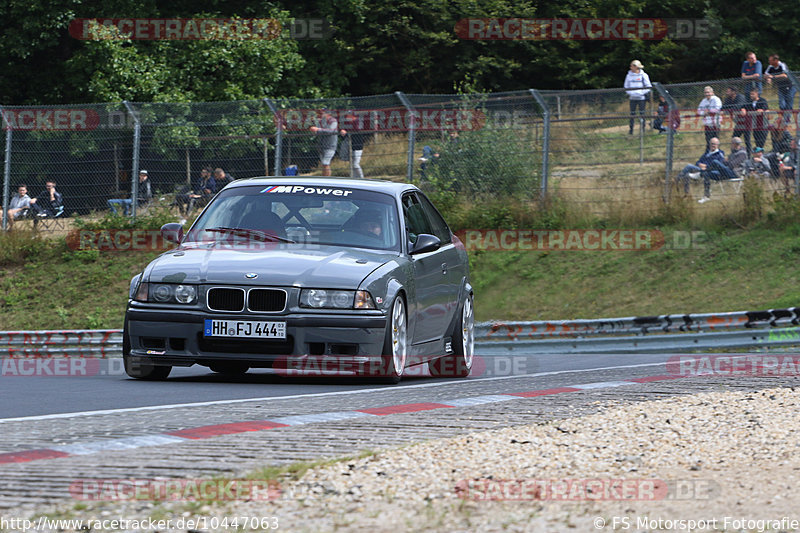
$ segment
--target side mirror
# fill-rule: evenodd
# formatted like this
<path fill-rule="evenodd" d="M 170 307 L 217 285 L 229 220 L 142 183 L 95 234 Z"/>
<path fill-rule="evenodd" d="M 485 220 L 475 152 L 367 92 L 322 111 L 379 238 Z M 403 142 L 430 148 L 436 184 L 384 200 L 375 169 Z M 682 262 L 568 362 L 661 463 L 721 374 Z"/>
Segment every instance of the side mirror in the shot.
<path fill-rule="evenodd" d="M 412 255 L 423 253 L 431 252 L 439 249 L 441 245 L 441 240 L 436 236 L 429 234 L 419 234 L 416 241 L 412 246 L 409 253 Z"/>
<path fill-rule="evenodd" d="M 178 223 L 169 223 L 162 226 L 160 230 L 162 238 L 166 241 L 176 243 L 180 243 L 183 238 L 184 234 L 183 228 L 182 224 Z"/>

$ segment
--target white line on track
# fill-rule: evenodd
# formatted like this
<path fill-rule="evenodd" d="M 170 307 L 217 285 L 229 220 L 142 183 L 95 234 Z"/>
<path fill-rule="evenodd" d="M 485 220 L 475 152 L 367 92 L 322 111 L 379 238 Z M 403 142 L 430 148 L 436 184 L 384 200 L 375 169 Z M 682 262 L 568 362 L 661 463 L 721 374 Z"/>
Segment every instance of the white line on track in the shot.
<path fill-rule="evenodd" d="M 665 362 L 625 365 L 584 369 L 564 370 L 507 376 L 501 376 L 475 379 L 461 382 L 449 381 L 401 386 L 396 388 L 386 387 L 366 389 L 282 396 L 274 396 L 210 401 L 180 404 L 161 405 L 65 413 L 9 418 L 0 419 L 0 424 L 13 422 L 28 421 L 34 421 L 115 414 L 195 407 L 237 404 L 249 402 L 287 400 L 303 398 L 315 398 L 361 394 L 378 392 L 401 391 L 410 389 L 449 386 L 459 383 L 473 383 L 481 381 L 496 381 L 521 378 L 526 378 L 578 373 L 584 373 L 607 370 L 652 367 L 657 366 L 664 366 Z"/>

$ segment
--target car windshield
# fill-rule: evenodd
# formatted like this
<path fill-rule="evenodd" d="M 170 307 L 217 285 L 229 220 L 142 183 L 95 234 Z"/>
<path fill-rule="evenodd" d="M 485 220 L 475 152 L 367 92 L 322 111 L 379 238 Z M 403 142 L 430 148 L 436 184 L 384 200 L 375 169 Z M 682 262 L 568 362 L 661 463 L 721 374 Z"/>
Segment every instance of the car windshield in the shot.
<path fill-rule="evenodd" d="M 309 185 L 277 185 L 236 187 L 222 191 L 192 226 L 184 242 L 206 242 L 238 240 L 251 240 L 282 242 L 291 245 L 327 245 L 400 251 L 400 230 L 394 197 L 387 194 L 350 188 Z"/>

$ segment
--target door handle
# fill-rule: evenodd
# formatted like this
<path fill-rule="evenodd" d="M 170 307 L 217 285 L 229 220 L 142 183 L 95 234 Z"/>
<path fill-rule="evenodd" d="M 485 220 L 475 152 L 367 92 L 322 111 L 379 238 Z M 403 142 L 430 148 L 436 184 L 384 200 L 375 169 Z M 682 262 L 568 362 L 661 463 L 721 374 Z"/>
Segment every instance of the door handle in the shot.
<path fill-rule="evenodd" d="M 443 263 L 441 264 L 442 274 L 446 274 L 447 272 L 447 263 Z"/>

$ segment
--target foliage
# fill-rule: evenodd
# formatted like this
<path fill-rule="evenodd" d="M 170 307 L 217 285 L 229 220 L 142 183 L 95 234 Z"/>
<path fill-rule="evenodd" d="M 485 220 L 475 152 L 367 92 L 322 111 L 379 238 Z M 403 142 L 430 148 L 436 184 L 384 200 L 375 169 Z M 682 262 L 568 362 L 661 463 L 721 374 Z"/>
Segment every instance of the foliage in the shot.
<path fill-rule="evenodd" d="M 769 53 L 778 52 L 791 67 L 800 64 L 798 51 L 785 45 L 800 39 L 799 16 L 792 2 L 755 5 L 738 0 L 725 3 L 724 8 L 710 0 L 675 0 L 666 3 L 655 0 L 603 0 L 591 3 L 579 0 L 551 3 L 503 0 L 400 0 L 394 3 L 371 0 L 249 2 L 244 0 L 176 0 L 165 4 L 127 0 L 8 0 L 0 5 L 5 31 L 0 46 L 0 68 L 15 75 L 0 78 L 0 103 L 11 105 L 98 101 L 217 101 L 279 96 L 314 97 L 337 94 L 379 94 L 402 90 L 408 92 L 451 92 L 454 86 L 475 91 L 497 91 L 527 88 L 568 89 L 620 86 L 630 59 L 639 58 L 654 81 L 672 82 L 736 76 L 746 50 L 756 50 L 763 62 Z M 234 17 L 279 19 L 285 27 L 294 18 L 325 18 L 333 29 L 329 39 L 297 40 L 284 36 L 270 40 L 129 41 L 124 39 L 76 40 L 67 32 L 71 19 L 100 17 L 159 18 Z M 719 34 L 705 40 L 462 40 L 453 29 L 458 21 L 468 17 L 706 19 L 719 28 Z M 781 21 L 766 31 L 752 20 Z"/>

